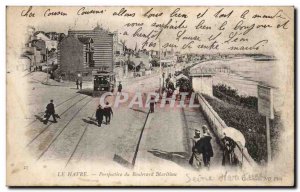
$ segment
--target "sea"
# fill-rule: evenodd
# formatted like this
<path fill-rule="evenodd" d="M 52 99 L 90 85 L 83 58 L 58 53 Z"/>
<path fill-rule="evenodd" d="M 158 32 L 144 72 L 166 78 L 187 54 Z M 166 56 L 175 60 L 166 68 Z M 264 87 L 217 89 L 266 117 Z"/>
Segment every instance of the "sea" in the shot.
<path fill-rule="evenodd" d="M 278 82 L 280 79 L 278 67 L 278 60 L 272 59 L 245 58 L 234 58 L 230 59 L 226 59 L 214 60 L 202 62 L 195 66 L 190 70 L 197 70 L 197 68 L 213 68 L 211 69 L 225 68 L 230 69 L 225 72 L 217 72 L 213 78 L 213 85 L 224 84 L 232 88 L 236 89 L 239 95 L 248 96 L 253 96 L 257 97 L 257 84 L 268 86 L 273 88 L 274 96 L 274 108 L 279 109 L 283 104 L 283 100 L 281 96 L 279 91 Z"/>

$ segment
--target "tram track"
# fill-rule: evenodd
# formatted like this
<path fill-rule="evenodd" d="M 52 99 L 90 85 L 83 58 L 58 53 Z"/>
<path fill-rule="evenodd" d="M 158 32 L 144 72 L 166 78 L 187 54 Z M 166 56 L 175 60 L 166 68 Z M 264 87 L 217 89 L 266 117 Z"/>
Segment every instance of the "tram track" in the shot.
<path fill-rule="evenodd" d="M 72 100 L 73 99 L 82 94 L 78 93 L 65 100 L 55 106 L 55 108 L 57 108 L 61 106 L 68 101 Z M 27 127 L 31 125 L 37 121 L 38 119 L 37 118 L 31 122 L 24 127 Z M 38 113 L 41 114 L 45 112 L 43 112 Z"/>
<path fill-rule="evenodd" d="M 73 160 L 77 159 L 77 155 L 82 149 L 82 144 L 84 143 L 85 139 L 90 137 L 89 127 L 93 127 L 89 124 L 83 125 L 78 124 L 79 122 L 78 117 L 82 114 L 88 115 L 85 113 L 91 114 L 91 110 L 84 110 L 89 108 L 89 103 L 95 98 L 81 101 L 89 96 L 87 96 L 76 102 L 74 105 L 68 106 L 68 108 L 59 115 L 68 114 L 59 123 L 55 125 L 51 123 L 36 135 L 28 144 L 35 157 L 36 161 L 42 162 L 43 161 L 50 161 L 56 159 L 56 158 L 61 159 L 62 166 L 67 167 L 73 164 Z M 133 151 L 134 155 L 134 160 L 130 163 L 134 164 L 139 149 L 138 144 Z M 75 95 L 58 104 L 63 105 L 68 101 L 72 99 L 72 97 L 77 97 Z M 140 142 L 143 132 L 142 130 L 138 135 L 138 143 Z M 140 112 L 135 112 L 134 114 L 135 118 L 133 118 L 138 120 Z M 98 151 L 105 151 L 105 147 Z M 145 128 L 145 124 L 143 121 L 143 129 Z M 95 133 L 95 130 L 93 129 L 91 133 Z M 80 102 L 74 109 L 73 107 Z M 72 108 L 71 112 L 67 112 Z M 147 115 L 148 117 L 148 113 L 146 110 Z M 147 123 L 147 117 L 146 120 Z"/>
<path fill-rule="evenodd" d="M 88 127 L 89 127 L 89 124 L 87 124 L 84 129 L 84 130 L 77 143 L 75 147 L 67 161 L 65 165 L 65 167 L 67 167 L 69 163 L 72 159 L 78 147 L 86 132 Z M 95 114 L 95 111 L 92 115 L 92 118 Z"/>
<path fill-rule="evenodd" d="M 70 120 L 68 120 L 68 121 L 59 132 L 52 140 L 42 152 L 39 156 L 38 155 L 37 161 L 48 151 L 51 146 L 59 137 L 72 121 L 78 114 L 82 109 L 86 107 L 87 104 L 93 100 L 93 98 L 91 98 L 85 103 L 83 103 L 85 104 L 78 109 L 80 110 L 77 110 L 75 114 L 72 116 Z"/>
<path fill-rule="evenodd" d="M 54 123 L 50 122 L 46 127 L 35 136 L 34 137 L 34 138 L 30 140 L 30 142 L 25 146 L 27 147 L 32 143 L 41 135 L 47 130 L 50 126 L 51 125 Z M 90 96 L 86 96 L 82 98 L 74 104 L 70 106 L 60 114 L 58 115 L 61 116 L 63 115 L 73 107 L 75 106 L 80 102 L 86 98 Z"/>

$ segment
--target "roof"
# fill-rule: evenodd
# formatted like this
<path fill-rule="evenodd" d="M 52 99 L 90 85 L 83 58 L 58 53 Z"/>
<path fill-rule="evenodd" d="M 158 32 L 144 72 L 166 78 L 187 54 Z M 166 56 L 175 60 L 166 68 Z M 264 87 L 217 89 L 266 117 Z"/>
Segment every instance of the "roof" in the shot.
<path fill-rule="evenodd" d="M 105 29 L 97 23 L 97 26 L 92 30 L 97 31 L 102 31 L 110 35 L 114 35 L 114 33 L 110 32 L 109 29 Z"/>
<path fill-rule="evenodd" d="M 178 79 L 183 79 L 181 78 L 185 79 L 189 79 L 188 80 L 190 79 L 186 76 L 182 74 L 179 75 L 175 77 L 178 81 Z"/>
<path fill-rule="evenodd" d="M 43 40 L 50 40 L 49 36 L 43 31 L 38 31 L 34 33 L 34 36 L 38 37 L 36 36 L 38 36 Z"/>
<path fill-rule="evenodd" d="M 93 76 L 99 75 L 100 76 L 106 76 L 115 75 L 115 73 L 114 72 L 106 71 L 101 71 L 93 70 L 92 73 Z"/>
<path fill-rule="evenodd" d="M 47 48 L 46 47 L 45 41 L 41 39 L 36 39 L 32 40 L 32 45 L 38 49 L 38 50 L 42 50 L 45 51 L 43 49 Z"/>
<path fill-rule="evenodd" d="M 78 40 L 83 43 L 85 44 L 92 43 L 93 43 L 93 39 L 90 37 L 78 37 Z"/>
<path fill-rule="evenodd" d="M 197 69 L 190 70 L 190 72 L 189 76 L 192 77 L 210 77 L 215 75 L 216 73 L 214 69 L 210 68 L 195 68 Z"/>
<path fill-rule="evenodd" d="M 39 34 L 40 34 L 40 33 L 45 35 L 45 32 L 43 31 L 36 31 L 34 34 L 35 36 Z"/>

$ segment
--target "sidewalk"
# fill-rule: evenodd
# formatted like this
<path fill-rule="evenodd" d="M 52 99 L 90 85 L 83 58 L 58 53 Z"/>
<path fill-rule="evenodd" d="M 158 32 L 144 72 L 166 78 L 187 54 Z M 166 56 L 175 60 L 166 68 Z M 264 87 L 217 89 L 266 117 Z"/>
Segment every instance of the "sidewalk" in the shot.
<path fill-rule="evenodd" d="M 177 168 L 191 169 L 188 161 L 191 155 L 192 142 L 190 138 L 194 137 L 194 129 L 197 128 L 201 129 L 202 125 L 206 125 L 210 129 L 207 122 L 199 108 L 172 109 L 168 108 L 162 108 L 157 107 L 156 109 L 149 127 L 145 129 L 139 151 L 136 165 L 140 168 L 146 168 L 149 164 L 164 166 L 174 166 Z M 218 144 L 217 143 L 212 131 L 210 130 L 212 138 L 212 144 L 214 155 L 211 160 L 211 167 L 216 167 L 221 166 L 222 152 Z"/>
<path fill-rule="evenodd" d="M 220 147 L 216 140 L 216 137 L 215 137 L 213 132 L 205 118 L 203 114 L 199 108 L 186 108 L 181 112 L 183 112 L 183 116 L 186 123 L 185 125 L 186 127 L 188 139 L 189 153 L 191 155 L 192 144 L 193 145 L 191 138 L 195 137 L 194 136 L 195 129 L 197 128 L 201 131 L 201 135 L 203 135 L 202 126 L 205 125 L 207 126 L 210 132 L 210 134 L 212 138 L 211 142 L 214 154 L 214 155 L 211 159 L 211 167 L 216 167 L 221 166 L 222 158 L 222 152 Z"/>
<path fill-rule="evenodd" d="M 184 124 L 182 120 L 181 113 L 179 110 L 168 109 L 166 108 L 161 109 L 157 107 L 152 115 L 152 119 L 148 127 L 145 128 L 143 136 L 141 141 L 136 163 L 135 167 L 139 170 L 146 170 L 150 167 L 155 167 L 155 170 L 164 170 L 165 167 L 173 167 L 177 169 L 182 169 L 189 168 L 188 161 L 189 157 L 187 151 L 187 142 Z"/>

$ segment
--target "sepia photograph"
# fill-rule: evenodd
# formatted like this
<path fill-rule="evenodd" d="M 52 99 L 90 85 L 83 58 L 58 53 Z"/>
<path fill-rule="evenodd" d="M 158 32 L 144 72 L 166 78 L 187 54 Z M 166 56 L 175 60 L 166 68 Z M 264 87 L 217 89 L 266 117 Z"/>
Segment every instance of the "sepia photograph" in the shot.
<path fill-rule="evenodd" d="M 235 187 L 295 187 L 295 147 L 295 42 L 295 8 L 291 6 L 70 6 L 6 6 L 6 186 L 136 186 Z"/>

